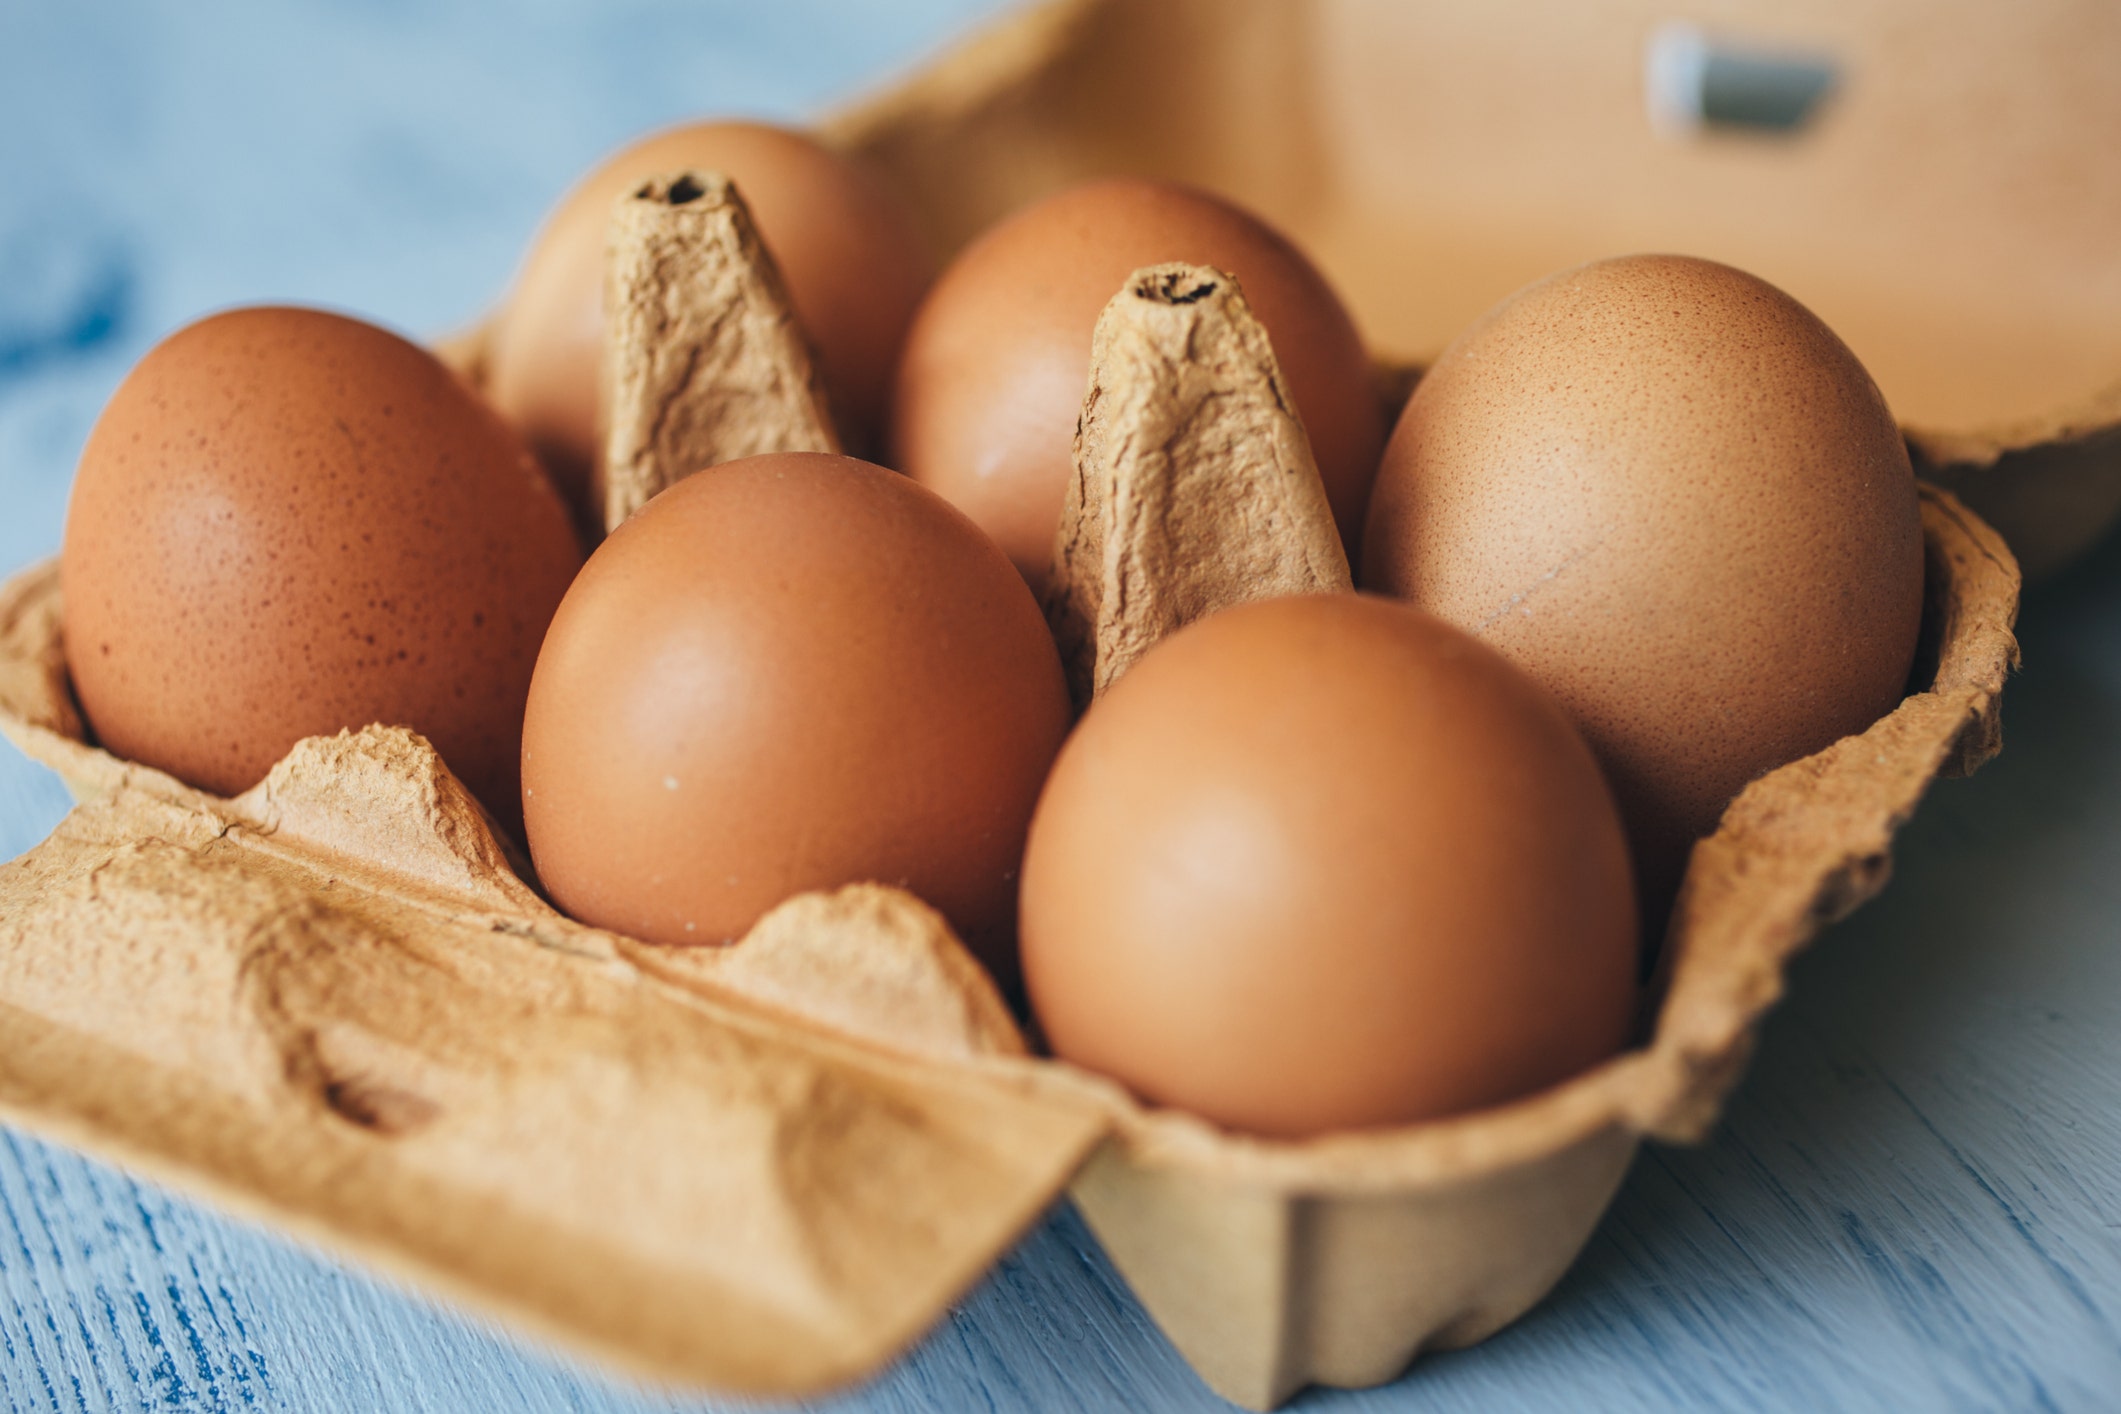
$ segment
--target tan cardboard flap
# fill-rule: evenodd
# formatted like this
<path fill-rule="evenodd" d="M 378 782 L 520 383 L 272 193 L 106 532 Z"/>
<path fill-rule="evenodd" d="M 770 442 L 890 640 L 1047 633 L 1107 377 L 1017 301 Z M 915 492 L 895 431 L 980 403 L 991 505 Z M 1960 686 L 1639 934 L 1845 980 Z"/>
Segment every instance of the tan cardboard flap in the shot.
<path fill-rule="evenodd" d="M 1904 424 L 1978 440 L 2007 425 L 2049 426 L 2093 405 L 2121 380 L 2121 167 L 2110 156 L 2121 113 L 2121 9 L 2097 0 L 1941 0 L 1924 7 L 1817 0 L 1617 0 L 1594 6 L 1544 0 L 1489 6 L 1350 0 L 1052 0 L 1016 12 L 922 73 L 828 119 L 825 135 L 874 161 L 915 204 L 932 239 L 951 250 L 1007 210 L 1085 176 L 1117 172 L 1183 178 L 1233 195 L 1286 229 L 1326 268 L 1380 352 L 1427 361 L 1483 310 L 1531 280 L 1592 258 L 1665 249 L 1724 260 L 1777 283 L 1816 311 L 1859 353 Z M 1713 127 L 1681 135 L 1661 130 L 1651 113 L 1648 70 L 1658 36 L 1686 24 L 1717 54 L 1817 59 L 1835 76 L 1812 120 L 1786 132 Z"/>
<path fill-rule="evenodd" d="M 28 755 L 58 771 L 78 800 L 106 794 L 132 767 L 84 742 L 85 725 L 72 696 L 60 627 L 59 566 L 55 558 L 21 571 L 0 588 L 0 729 Z"/>
<path fill-rule="evenodd" d="M 374 728 L 301 744 L 256 791 L 222 802 L 139 767 L 71 814 L 48 841 L 0 870 L 0 1109 L 11 1119 L 129 1163 L 580 1342 L 647 1373 L 754 1391 L 809 1391 L 868 1372 L 918 1335 L 1047 1204 L 1106 1125 L 1100 1106 L 1013 1059 L 973 1055 L 1008 1043 L 976 1002 L 966 1026 L 963 979 L 893 981 L 903 1010 L 919 1013 L 921 995 L 956 998 L 961 1014 L 921 1036 L 925 1065 L 822 1030 L 718 982 L 712 958 L 651 972 L 629 960 L 627 941 L 568 923 L 507 874 L 474 804 L 411 732 Z M 815 908 L 804 922 L 813 959 L 834 914 Z M 934 1063 L 960 1034 L 958 1064 Z"/>

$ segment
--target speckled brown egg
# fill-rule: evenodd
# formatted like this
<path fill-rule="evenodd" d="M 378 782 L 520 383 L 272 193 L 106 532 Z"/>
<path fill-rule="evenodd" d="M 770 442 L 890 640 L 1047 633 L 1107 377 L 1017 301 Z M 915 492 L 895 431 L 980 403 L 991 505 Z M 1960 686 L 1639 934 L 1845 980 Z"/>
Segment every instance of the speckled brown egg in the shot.
<path fill-rule="evenodd" d="M 1055 1054 L 1117 1079 L 1149 1102 L 1182 1108 L 1233 1129 L 1282 1138 L 1417 1121 L 1509 1100 L 1554 1084 L 1613 1054 L 1627 1039 L 1637 1001 L 1635 911 L 1622 829 L 1594 758 L 1558 706 L 1496 653 L 1432 616 L 1374 596 L 1332 595 L 1258 601 L 1204 618 L 1157 645 L 1090 709 L 1056 764 L 1033 823 L 1024 869 L 1022 936 L 1025 982 Z"/>
<path fill-rule="evenodd" d="M 1117 178 L 1072 188 L 1024 210 L 985 233 L 947 268 L 925 299 L 906 339 L 893 406 L 893 464 L 958 505 L 998 541 L 1034 588 L 1046 581 L 1071 468 L 1072 440 L 1086 390 L 1091 342 L 1097 319 L 1131 273 L 1150 264 L 1187 260 L 1234 274 L 1267 331 L 1303 421 L 1343 540 L 1354 550 L 1386 429 L 1370 368 L 1357 328 L 1325 278 L 1292 243 L 1257 217 L 1206 192 L 1170 183 Z"/>
<path fill-rule="evenodd" d="M 631 188 L 656 175 L 693 168 L 717 171 L 733 179 L 782 275 L 791 301 L 816 354 L 832 408 L 850 450 L 872 447 L 883 419 L 899 345 L 932 271 L 931 257 L 902 201 L 866 169 L 799 133 L 756 123 L 711 121 L 660 132 L 610 157 L 563 198 L 530 248 L 489 346 L 489 395 L 526 435 L 572 499 L 584 497 L 595 452 L 598 374 L 603 342 L 603 258 L 611 209 Z"/>
<path fill-rule="evenodd" d="M 1037 606 L 998 548 L 947 503 L 897 474 L 850 458 L 782 453 L 739 460 L 688 478 L 655 498 L 596 550 L 557 614 L 536 668 L 524 740 L 524 805 L 532 856 L 555 901 L 576 918 L 657 942 L 718 944 L 741 936 L 762 913 L 795 893 L 867 880 L 908 888 L 929 902 L 1005 977 L 1012 971 L 1016 881 L 1030 810 L 1071 716 L 1056 652 Z"/>
<path fill-rule="evenodd" d="M 560 499 L 517 436 L 429 353 L 389 332 L 340 315 L 298 308 L 247 308 L 216 315 L 177 332 L 150 352 L 122 383 L 89 436 L 72 494 L 62 556 L 65 641 L 75 689 L 95 734 L 107 749 L 223 795 L 250 787 L 301 737 L 380 723 L 410 726 L 429 737 L 453 771 L 504 821 L 517 818 L 519 737 L 530 675 L 544 630 L 581 559 Z"/>
<path fill-rule="evenodd" d="M 1370 513 L 1363 580 L 1474 632 L 1549 689 L 1567 708 L 1608 770 L 1630 830 L 1649 918 L 1667 907 L 1691 848 L 1750 779 L 1867 727 L 1896 704 L 1907 685 L 1922 609 L 1924 548 L 1910 459 L 1881 394 L 1848 348 L 1819 319 L 1774 287 L 1725 265 L 1676 256 L 1639 256 L 1574 268 L 1520 292 L 1459 337 L 1420 384 L 1389 445 Z"/>

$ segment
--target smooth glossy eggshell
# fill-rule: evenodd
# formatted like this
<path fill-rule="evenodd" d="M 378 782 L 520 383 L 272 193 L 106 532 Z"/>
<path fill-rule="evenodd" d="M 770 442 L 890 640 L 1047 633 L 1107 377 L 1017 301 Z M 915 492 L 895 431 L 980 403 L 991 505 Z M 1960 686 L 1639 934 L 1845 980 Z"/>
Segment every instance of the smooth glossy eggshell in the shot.
<path fill-rule="evenodd" d="M 524 740 L 525 811 L 532 856 L 555 901 L 577 918 L 657 942 L 721 943 L 740 936 L 767 910 L 797 892 L 865 881 L 906 887 L 936 907 L 1004 976 L 1010 972 L 1018 867 L 1032 805 L 1070 721 L 1058 657 L 1038 608 L 999 550 L 956 510 L 902 476 L 852 459 L 814 453 L 745 458 L 698 474 L 661 493 L 598 548 L 562 604 L 537 665 Z"/>
<path fill-rule="evenodd" d="M 1625 1042 L 1635 1009 L 1636 922 L 1624 839 L 1609 792 L 1589 752 L 1558 706 L 1495 653 L 1443 622 L 1388 600 L 1349 594 L 1264 600 L 1220 612 L 1160 642 L 1091 708 L 1057 763 L 1036 814 L 1025 863 L 1022 938 L 1028 995 L 1057 1055 L 1118 1079 L 1148 1101 L 1187 1110 L 1235 1130 L 1285 1137 L 1417 1121 L 1507 1100 L 1555 1083 L 1609 1056 Z"/>

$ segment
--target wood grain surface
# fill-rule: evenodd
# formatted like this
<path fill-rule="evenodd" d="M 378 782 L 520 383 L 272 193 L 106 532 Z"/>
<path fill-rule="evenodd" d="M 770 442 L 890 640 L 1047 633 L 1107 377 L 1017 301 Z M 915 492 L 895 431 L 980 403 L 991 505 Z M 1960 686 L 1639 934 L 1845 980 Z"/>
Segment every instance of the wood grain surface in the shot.
<path fill-rule="evenodd" d="M 1502 1336 L 1369 1392 L 1313 1391 L 1298 1408 L 1366 1411 L 1535 1409 L 2098 1410 L 2121 1408 L 2121 544 L 2029 597 L 2021 626 L 2027 666 L 2006 700 L 2004 755 L 1972 780 L 1942 784 L 1903 840 L 1893 887 L 1808 954 L 1725 1123 L 1703 1148 L 1647 1150 L 1585 1256 L 1551 1299 Z M 289 298 L 354 308 L 420 333 L 465 323 L 497 295 L 537 217 L 578 169 L 636 130 L 704 110 L 792 116 L 906 63 L 994 3 L 944 0 L 889 7 L 825 0 L 766 6 L 684 0 L 520 7 L 506 18 L 462 0 L 284 7 L 255 0 L 195 15 L 174 4 L 0 6 L 0 572 L 55 548 L 73 462 L 97 408 L 135 357 L 175 325 L 227 302 Z M 640 1390 L 66 1151 L 0 1131 L 0 1399 L 15 1409 L 589 1411 L 746 1407 Z M 1155 1331 L 1072 1212 L 1058 1210 L 917 1349 L 876 1381 L 817 1407 L 849 1411 L 1221 1409 Z M 0 855 L 41 839 L 67 808 L 56 779 L 0 747 Z"/>

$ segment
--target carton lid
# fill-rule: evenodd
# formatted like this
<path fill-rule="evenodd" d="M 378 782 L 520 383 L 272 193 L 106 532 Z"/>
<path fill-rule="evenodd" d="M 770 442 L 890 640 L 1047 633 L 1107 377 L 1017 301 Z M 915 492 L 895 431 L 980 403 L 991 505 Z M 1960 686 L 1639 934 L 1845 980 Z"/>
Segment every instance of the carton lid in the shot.
<path fill-rule="evenodd" d="M 1030 8 L 892 92 L 831 119 L 828 134 L 875 159 L 922 210 L 931 234 L 947 250 L 1013 206 L 1088 175 L 1122 172 L 1189 179 L 1233 195 L 1287 229 L 1321 260 L 1381 352 L 1418 361 L 1432 358 L 1469 321 L 1516 288 L 1563 267 L 1614 254 L 1666 250 L 1726 260 L 1781 285 L 1832 324 L 1872 370 L 1904 425 L 1966 439 L 2014 428 L 2018 446 L 2079 415 L 2121 379 L 2121 169 L 2109 156 L 2121 113 L 2112 57 L 2121 51 L 2121 12 L 2092 0 L 1992 6 L 1965 0 L 1922 8 L 1733 0 L 1691 29 L 1691 67 L 1670 26 L 1698 9 L 1642 0 L 1590 7 L 1549 0 L 1476 7 L 1412 6 L 1365 0 L 1294 6 L 1271 0 L 1063 0 Z M 1690 82 L 1695 122 L 1670 122 L 1670 110 Z"/>

